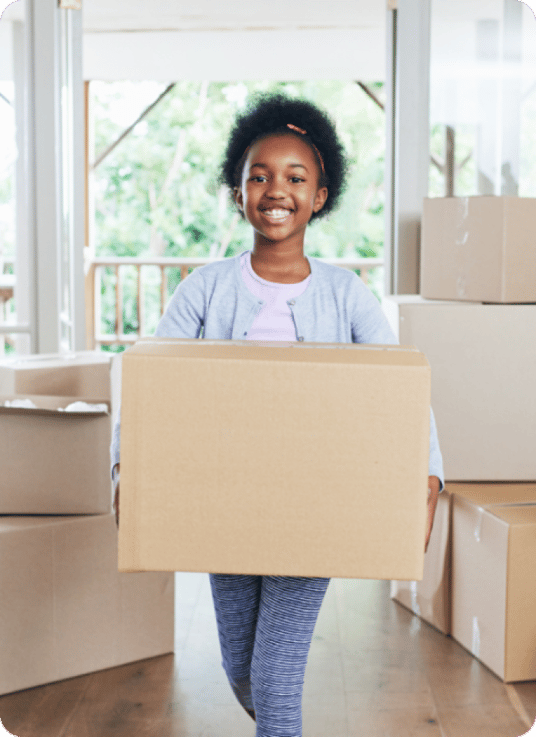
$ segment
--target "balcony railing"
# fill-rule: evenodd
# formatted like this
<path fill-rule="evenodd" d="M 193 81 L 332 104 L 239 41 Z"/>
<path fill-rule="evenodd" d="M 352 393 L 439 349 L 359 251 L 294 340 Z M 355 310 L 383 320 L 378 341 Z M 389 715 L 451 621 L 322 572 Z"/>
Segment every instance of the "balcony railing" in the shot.
<path fill-rule="evenodd" d="M 157 257 L 150 258 L 128 257 L 103 257 L 90 260 L 86 265 L 86 281 L 87 349 L 93 349 L 106 345 L 130 345 L 141 337 L 152 334 L 156 322 L 163 313 L 171 293 L 170 287 L 170 273 L 174 270 L 173 281 L 182 280 L 196 267 L 221 259 L 215 258 L 179 258 Z M 332 259 L 324 258 L 318 260 L 356 271 L 365 283 L 369 282 L 372 271 L 383 267 L 384 263 L 382 258 L 346 258 Z M 151 291 L 153 303 L 149 320 L 146 293 Z M 127 300 L 129 304 L 129 311 L 135 313 L 133 321 L 125 318 Z M 147 275 L 150 268 L 152 273 L 149 285 Z M 129 293 L 125 301 L 125 289 L 128 285 Z M 107 309 L 103 309 L 103 299 L 107 300 Z M 113 321 L 109 318 L 110 310 L 114 316 Z M 127 333 L 125 322 L 129 322 L 129 328 Z M 131 309 L 133 300 L 137 309 Z M 133 323 L 137 328 L 132 331 Z"/>
<path fill-rule="evenodd" d="M 5 259 L 0 259 L 0 356 L 4 355 L 7 346 L 13 347 L 13 342 L 12 335 L 7 333 L 14 328 L 8 325 L 8 303 L 14 298 L 15 276 L 11 273 L 14 261 Z"/>

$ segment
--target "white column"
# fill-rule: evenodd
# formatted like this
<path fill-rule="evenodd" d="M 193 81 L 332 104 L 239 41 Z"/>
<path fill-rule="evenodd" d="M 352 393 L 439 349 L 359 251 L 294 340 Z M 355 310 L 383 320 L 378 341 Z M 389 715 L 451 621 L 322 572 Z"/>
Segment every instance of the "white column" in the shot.
<path fill-rule="evenodd" d="M 384 264 L 384 294 L 395 294 L 394 259 L 395 225 L 396 221 L 395 210 L 395 109 L 396 87 L 396 43 L 397 37 L 396 28 L 397 14 L 396 3 L 390 1 L 387 5 L 386 32 L 386 63 L 385 86 L 385 107 L 386 141 L 384 183 L 385 201 L 384 209 L 385 215 Z"/>
<path fill-rule="evenodd" d="M 423 199 L 428 193 L 429 150 L 430 6 L 431 0 L 398 0 L 396 11 L 388 10 L 388 14 L 396 13 L 395 17 L 387 21 L 393 29 L 396 74 L 394 78 L 394 110 L 387 117 L 387 126 L 392 125 L 392 136 L 388 133 L 387 139 L 392 141 L 390 176 L 391 192 L 386 191 L 386 200 L 393 199 L 390 232 L 386 233 L 386 250 L 391 249 L 391 294 L 413 294 L 419 291 L 420 228 L 422 215 Z"/>
<path fill-rule="evenodd" d="M 58 352 L 60 347 L 59 251 L 60 235 L 60 174 L 58 164 L 58 151 L 61 141 L 61 133 L 59 116 L 60 104 L 58 42 L 58 13 L 55 0 L 26 0 L 26 31 L 27 35 L 29 108 L 27 122 L 27 132 L 29 144 L 29 165 L 28 178 L 31 200 L 30 207 L 33 211 L 33 226 L 29 241 L 31 256 L 35 265 L 34 286 L 35 299 L 33 321 L 35 325 L 35 351 L 39 353 Z"/>
<path fill-rule="evenodd" d="M 521 116 L 521 70 L 523 34 L 523 4 L 517 0 L 504 0 L 503 46 L 502 51 L 502 62 L 504 73 L 501 82 L 502 112 L 501 127 L 501 183 L 500 194 L 505 195 L 517 196 L 519 192 L 519 183 Z"/>
<path fill-rule="evenodd" d="M 83 293 L 83 218 L 84 214 L 83 151 L 83 102 L 81 60 L 82 31 L 80 11 L 58 9 L 57 0 L 26 0 L 26 29 L 28 104 L 26 123 L 26 135 L 28 143 L 28 214 L 29 220 L 28 255 L 33 264 L 33 300 L 31 322 L 34 327 L 33 351 L 40 353 L 59 352 L 84 347 L 84 330 Z"/>
<path fill-rule="evenodd" d="M 15 180 L 16 184 L 15 269 L 16 278 L 15 295 L 17 322 L 19 326 L 28 325 L 30 332 L 17 334 L 15 343 L 17 355 L 35 352 L 36 338 L 35 329 L 36 325 L 35 288 L 35 261 L 33 248 L 33 226 L 31 189 L 28 185 L 29 158 L 28 137 L 26 127 L 29 103 L 27 92 L 27 72 L 25 48 L 24 21 L 14 21 L 12 25 L 13 37 L 14 101 L 15 115 L 17 156 Z"/>

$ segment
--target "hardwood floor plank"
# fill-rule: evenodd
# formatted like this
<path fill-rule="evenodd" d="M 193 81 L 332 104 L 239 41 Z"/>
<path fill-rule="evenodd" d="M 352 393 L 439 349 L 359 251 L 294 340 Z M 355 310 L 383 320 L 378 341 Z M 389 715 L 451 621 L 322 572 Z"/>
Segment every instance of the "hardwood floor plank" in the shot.
<path fill-rule="evenodd" d="M 528 717 L 533 725 L 536 720 L 536 681 L 532 681 L 528 682 L 523 682 L 512 684 L 512 687 L 517 694 L 523 706 Z"/>
<path fill-rule="evenodd" d="M 518 737 L 528 730 L 511 706 L 503 706 L 494 704 L 478 705 L 471 704 L 454 708 L 442 708 L 438 710 L 439 719 L 443 728 L 445 737 Z"/>
<path fill-rule="evenodd" d="M 527 718 L 536 719 L 536 682 L 509 685 L 510 689 L 451 638 L 445 636 L 390 600 L 388 582 L 333 579 L 329 586 L 313 637 L 304 688 L 303 709 L 304 737 L 518 737 L 527 732 Z M 176 647 L 175 653 L 0 697 L 0 715 L 7 730 L 20 737 L 229 737 L 255 737 L 255 725 L 236 700 L 223 671 L 208 576 L 204 574 L 177 574 Z M 517 708 L 510 697 L 513 689 L 518 696 Z M 526 710 L 524 718 L 518 704 Z"/>
<path fill-rule="evenodd" d="M 435 712 L 431 709 L 423 708 L 408 708 L 374 710 L 370 709 L 349 709 L 349 735 L 372 737 L 443 737 Z M 471 737 L 467 733 L 464 737 Z"/>
<path fill-rule="evenodd" d="M 71 719 L 65 730 L 59 737 L 106 737 L 110 735 L 117 737 L 151 737 L 164 721 L 169 700 L 169 691 L 174 679 L 174 654 L 169 654 L 110 669 L 104 670 L 93 674 L 83 698 L 78 706 L 76 716 Z"/>
<path fill-rule="evenodd" d="M 8 731 L 20 737 L 58 737 L 62 735 L 69 721 L 76 712 L 88 686 L 90 676 L 82 676 L 6 695 L 0 698 L 0 715 L 3 724 Z"/>

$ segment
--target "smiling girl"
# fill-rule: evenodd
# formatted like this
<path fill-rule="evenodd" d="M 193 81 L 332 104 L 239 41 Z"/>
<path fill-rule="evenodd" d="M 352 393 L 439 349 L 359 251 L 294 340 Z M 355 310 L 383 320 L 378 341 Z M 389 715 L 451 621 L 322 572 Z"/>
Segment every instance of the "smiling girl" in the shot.
<path fill-rule="evenodd" d="M 253 230 L 252 250 L 195 269 L 177 288 L 157 328 L 156 335 L 185 338 L 269 340 L 384 344 L 397 342 L 374 296 L 355 273 L 305 255 L 305 235 L 308 223 L 333 211 L 343 192 L 347 168 L 343 149 L 330 118 L 309 102 L 273 95 L 254 100 L 245 114 L 239 115 L 231 132 L 222 168 L 221 181 L 229 187 L 235 205 Z M 302 697 L 305 669 L 315 624 L 330 579 L 325 578 L 209 574 L 225 673 L 239 702 L 256 723 L 256 737 L 302 737 Z M 438 494 L 443 482 L 442 460 L 431 413 L 430 436 L 428 543 Z M 112 456 L 115 468 L 119 462 L 119 421 L 115 427 Z M 117 484 L 115 507 L 119 519 L 119 496 Z"/>

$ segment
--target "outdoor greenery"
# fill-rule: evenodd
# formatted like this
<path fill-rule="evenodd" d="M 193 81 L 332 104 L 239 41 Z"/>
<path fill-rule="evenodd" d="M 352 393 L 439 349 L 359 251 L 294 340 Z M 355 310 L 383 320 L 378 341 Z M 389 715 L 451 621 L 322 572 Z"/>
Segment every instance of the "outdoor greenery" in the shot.
<path fill-rule="evenodd" d="M 251 247 L 251 227 L 241 219 L 229 200 L 229 191 L 217 183 L 219 168 L 232 120 L 253 92 L 282 90 L 288 94 L 309 99 L 329 111 L 335 121 L 350 160 L 350 181 L 341 207 L 329 217 L 310 226 L 306 236 L 306 254 L 317 257 L 379 257 L 383 256 L 385 123 L 381 108 L 354 82 L 266 82 L 252 83 L 182 82 L 177 84 L 94 170 L 94 243 L 96 256 L 192 256 L 196 257 L 233 256 Z M 92 82 L 92 115 L 94 123 L 95 161 L 166 87 L 165 83 Z M 149 329 L 154 328 L 158 317 L 159 270 L 144 269 L 144 300 Z M 125 332 L 135 332 L 138 327 L 136 311 L 136 276 L 133 268 L 130 273 L 126 269 L 123 283 Z M 102 285 L 103 330 L 113 332 L 114 310 L 113 274 L 110 270 Z M 382 269 L 371 274 L 370 286 L 379 297 L 382 291 Z M 169 294 L 174 289 L 179 279 L 178 273 L 169 275 Z M 383 83 L 373 83 L 368 86 L 381 98 Z"/>

